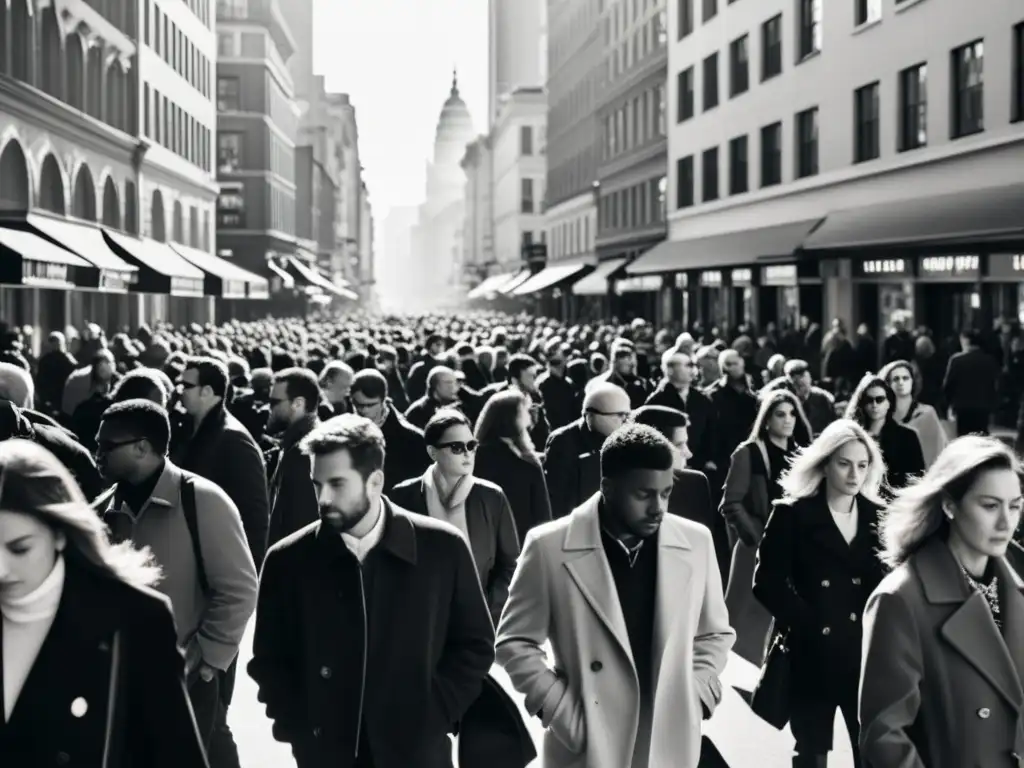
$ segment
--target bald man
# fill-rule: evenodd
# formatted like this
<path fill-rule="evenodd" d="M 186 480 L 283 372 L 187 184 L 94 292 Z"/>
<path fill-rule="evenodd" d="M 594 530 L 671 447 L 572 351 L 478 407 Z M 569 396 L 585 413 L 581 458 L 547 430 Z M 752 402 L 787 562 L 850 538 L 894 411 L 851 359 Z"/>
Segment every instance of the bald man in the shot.
<path fill-rule="evenodd" d="M 581 417 L 552 433 L 547 441 L 544 464 L 553 517 L 557 519 L 568 514 L 598 491 L 600 482 L 599 452 L 606 438 L 627 421 L 631 410 L 629 395 L 620 387 L 607 382 L 597 381 L 587 387 Z"/>

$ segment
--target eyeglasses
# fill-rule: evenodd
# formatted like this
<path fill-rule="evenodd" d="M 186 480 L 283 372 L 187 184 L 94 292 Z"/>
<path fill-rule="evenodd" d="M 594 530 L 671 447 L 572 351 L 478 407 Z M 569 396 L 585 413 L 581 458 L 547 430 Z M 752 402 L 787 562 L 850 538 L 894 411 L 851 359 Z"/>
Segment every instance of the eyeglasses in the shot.
<path fill-rule="evenodd" d="M 479 445 L 478 440 L 470 440 L 466 442 L 457 441 L 439 444 L 437 448 L 442 449 L 446 448 L 450 450 L 453 455 L 463 455 L 467 453 L 474 453 L 477 449 Z"/>
<path fill-rule="evenodd" d="M 879 396 L 871 397 L 864 397 L 864 405 L 880 405 L 887 402 L 888 398 L 884 394 Z"/>
<path fill-rule="evenodd" d="M 630 417 L 630 412 L 607 412 L 591 408 L 586 410 L 588 414 L 619 418 L 624 421 Z"/>
<path fill-rule="evenodd" d="M 138 437 L 120 441 L 100 440 L 97 441 L 97 454 L 107 454 L 117 449 L 117 448 L 140 442 L 146 438 Z"/>

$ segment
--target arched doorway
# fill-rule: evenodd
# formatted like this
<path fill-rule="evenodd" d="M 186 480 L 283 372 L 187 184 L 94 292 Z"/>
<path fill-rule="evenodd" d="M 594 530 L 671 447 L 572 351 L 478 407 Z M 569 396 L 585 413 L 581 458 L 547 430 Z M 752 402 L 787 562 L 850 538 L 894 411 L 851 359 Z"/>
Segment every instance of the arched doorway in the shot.
<path fill-rule="evenodd" d="M 136 186 L 134 182 L 129 180 L 125 182 L 125 189 L 124 193 L 125 201 L 125 212 L 124 216 L 125 226 L 125 231 L 131 234 L 138 235 L 139 231 L 138 202 L 138 195 Z"/>
<path fill-rule="evenodd" d="M 65 82 L 67 90 L 66 103 L 74 108 L 84 112 L 85 102 L 85 88 L 83 75 L 86 69 L 86 56 L 82 37 L 77 31 L 73 31 L 65 40 Z"/>
<path fill-rule="evenodd" d="M 183 209 L 180 200 L 175 200 L 173 208 L 173 242 L 184 244 Z"/>
<path fill-rule="evenodd" d="M 27 83 L 32 83 L 33 32 L 32 25 L 31 5 L 32 0 L 10 0 L 11 9 L 10 21 L 12 59 L 11 76 Z"/>
<path fill-rule="evenodd" d="M 54 7 L 52 5 L 42 11 L 40 36 L 41 44 L 40 65 L 42 90 L 54 97 L 63 100 L 64 93 L 63 82 L 64 73 L 63 50 L 58 21 Z"/>
<path fill-rule="evenodd" d="M 87 165 L 83 164 L 77 172 L 73 188 L 73 194 L 71 210 L 72 216 L 89 221 L 96 221 L 96 198 L 95 187 L 91 172 Z"/>
<path fill-rule="evenodd" d="M 103 61 L 105 50 L 102 41 L 96 40 L 89 49 L 87 57 L 86 92 L 85 112 L 98 119 L 103 119 L 102 99 L 103 87 Z"/>
<path fill-rule="evenodd" d="M 38 202 L 40 208 L 62 215 L 66 214 L 65 189 L 62 174 L 59 164 L 52 154 L 48 154 L 43 161 L 40 174 Z"/>
<path fill-rule="evenodd" d="M 165 217 L 166 213 L 163 198 L 161 191 L 158 189 L 153 192 L 151 207 L 150 236 L 155 240 L 161 242 L 167 242 Z"/>
<path fill-rule="evenodd" d="M 27 211 L 31 204 L 31 198 L 30 191 L 31 187 L 27 161 L 23 151 L 18 141 L 13 139 L 7 142 L 0 157 L 0 210 L 6 210 Z"/>
<path fill-rule="evenodd" d="M 121 229 L 121 214 L 117 188 L 112 178 L 108 177 L 105 182 L 104 186 L 102 204 L 102 221 L 103 225 L 114 229 Z"/>

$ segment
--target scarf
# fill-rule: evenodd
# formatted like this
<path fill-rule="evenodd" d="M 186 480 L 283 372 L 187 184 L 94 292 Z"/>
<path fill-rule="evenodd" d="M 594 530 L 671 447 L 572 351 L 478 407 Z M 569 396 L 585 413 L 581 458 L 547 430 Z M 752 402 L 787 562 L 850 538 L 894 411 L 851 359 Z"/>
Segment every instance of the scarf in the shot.
<path fill-rule="evenodd" d="M 427 509 L 429 516 L 452 524 L 461 531 L 468 541 L 469 537 L 466 516 L 465 504 L 474 483 L 473 475 L 466 475 L 460 478 L 449 488 L 435 463 L 423 476 Z"/>

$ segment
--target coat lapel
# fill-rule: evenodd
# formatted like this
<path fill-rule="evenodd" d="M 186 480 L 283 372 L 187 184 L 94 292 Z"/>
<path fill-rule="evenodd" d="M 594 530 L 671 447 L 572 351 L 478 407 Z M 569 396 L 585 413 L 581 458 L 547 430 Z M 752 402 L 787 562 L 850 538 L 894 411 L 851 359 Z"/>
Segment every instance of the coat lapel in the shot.
<path fill-rule="evenodd" d="M 613 578 L 602 543 L 598 509 L 600 494 L 598 493 L 571 513 L 562 551 L 575 553 L 574 557 L 566 560 L 565 566 L 587 603 L 618 643 L 629 662 L 635 668 L 624 617 Z"/>
<path fill-rule="evenodd" d="M 689 598 L 693 570 L 691 558 L 692 546 L 686 535 L 682 525 L 676 525 L 679 521 L 666 515 L 658 534 L 658 561 L 656 581 L 656 598 L 654 637 L 654 657 L 653 661 L 654 679 L 658 679 L 663 654 L 674 629 L 690 609 L 692 604 Z"/>

